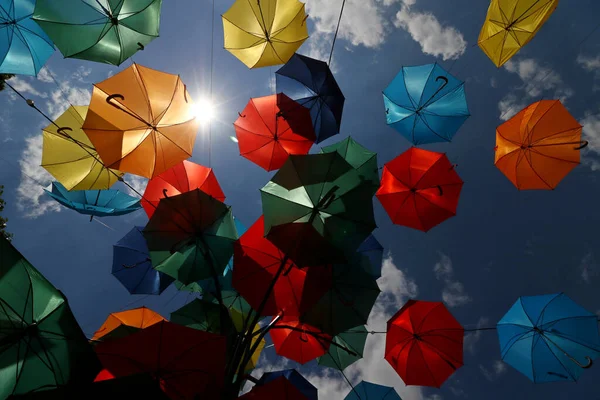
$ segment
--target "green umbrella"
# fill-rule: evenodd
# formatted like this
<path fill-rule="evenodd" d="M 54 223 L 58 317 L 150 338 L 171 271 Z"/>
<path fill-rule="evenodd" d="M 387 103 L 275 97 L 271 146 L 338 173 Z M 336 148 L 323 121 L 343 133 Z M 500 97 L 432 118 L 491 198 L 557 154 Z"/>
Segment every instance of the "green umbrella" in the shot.
<path fill-rule="evenodd" d="M 319 365 L 334 368 L 339 370 L 343 370 L 355 362 L 362 358 L 366 340 L 369 334 L 365 326 L 359 326 L 344 332 L 334 337 L 332 341 L 335 345 L 331 345 L 327 353 L 323 356 L 317 359 Z"/>
<path fill-rule="evenodd" d="M 380 292 L 375 278 L 359 266 L 354 264 L 336 264 L 331 268 L 332 278 L 332 285 L 330 290 L 318 301 L 316 305 L 301 316 L 301 321 L 309 324 L 333 336 L 337 335 L 354 327 L 366 324 L 372 308 Z"/>
<path fill-rule="evenodd" d="M 185 285 L 191 284 L 200 280 L 222 275 L 233 253 L 233 243 L 238 237 L 230 207 L 198 189 L 170 197 L 162 198 L 156 210 L 142 233 L 146 239 L 152 264 L 156 270 L 164 273 L 176 279 Z"/>
<path fill-rule="evenodd" d="M 350 137 L 347 137 L 346 139 L 328 146 L 322 148 L 321 152 L 326 153 L 337 152 L 353 167 L 357 170 L 361 178 L 372 183 L 373 196 L 378 189 L 380 184 L 379 170 L 377 160 L 377 153 L 368 150 Z"/>
<path fill-rule="evenodd" d="M 119 65 L 158 36 L 162 0 L 86 0 L 82 1 L 62 0 L 37 0 L 33 18 L 57 46 L 64 57 L 82 59 L 110 64 Z"/>
<path fill-rule="evenodd" d="M 305 155 L 290 155 L 286 162 L 261 191 L 266 237 L 284 252 L 298 265 L 319 265 L 336 262 L 346 262 L 345 252 L 354 251 L 375 228 L 372 200 L 373 194 L 372 185 L 367 181 L 337 152 Z"/>
<path fill-rule="evenodd" d="M 93 350 L 76 321 L 64 296 L 45 279 L 5 238 L 0 235 L 0 398 L 3 399 L 12 394 L 23 394 L 43 387 L 50 388 L 87 381 L 92 381 L 101 368 Z"/>
<path fill-rule="evenodd" d="M 220 312 L 221 308 L 218 304 L 202 299 L 194 299 L 194 300 L 175 311 L 171 313 L 170 321 L 177 324 L 204 331 L 218 334 L 221 333 L 221 316 Z M 226 328 L 226 331 L 231 332 L 231 326 Z M 231 321 L 228 317 L 224 321 Z"/>
<path fill-rule="evenodd" d="M 179 281 L 175 281 L 174 284 L 178 290 L 201 294 L 203 295 L 205 294 L 216 293 L 216 287 L 214 279 L 212 278 L 203 279 L 186 285 Z M 220 290 L 232 290 L 232 274 L 227 269 L 224 275 L 218 277 Z"/>

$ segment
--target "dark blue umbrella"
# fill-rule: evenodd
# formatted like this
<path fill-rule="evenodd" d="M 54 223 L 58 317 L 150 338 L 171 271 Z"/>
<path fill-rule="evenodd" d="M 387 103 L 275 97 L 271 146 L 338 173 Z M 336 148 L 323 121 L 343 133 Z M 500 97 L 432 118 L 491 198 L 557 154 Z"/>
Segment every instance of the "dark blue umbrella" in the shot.
<path fill-rule="evenodd" d="M 113 258 L 112 273 L 131 294 L 137 294 L 160 295 L 175 279 L 153 269 L 149 255 L 146 241 L 142 233 L 144 227 L 134 227 L 121 239 L 113 247 Z"/>
<path fill-rule="evenodd" d="M 298 54 L 294 54 L 287 63 L 276 72 L 276 87 L 278 93 L 283 93 L 303 106 L 310 109 L 312 120 L 317 139 L 315 143 L 319 143 L 328 138 L 339 133 L 344 103 L 345 99 L 327 63 Z"/>
<path fill-rule="evenodd" d="M 95 216 L 115 216 L 127 214 L 137 210 L 141 208 L 140 200 L 114 189 L 102 190 L 76 190 L 68 191 L 63 185 L 58 182 L 52 182 L 51 190 L 44 189 L 50 196 L 63 205 L 80 213 Z"/>
<path fill-rule="evenodd" d="M 536 383 L 559 381 L 576 381 L 584 370 L 592 366 L 593 360 L 600 356 L 600 336 L 597 324 L 597 316 L 581 307 L 563 293 L 558 294 L 520 297 L 516 302 L 497 324 L 502 360 L 507 363 Z"/>
<path fill-rule="evenodd" d="M 317 388 L 314 386 L 299 373 L 293 369 L 264 373 L 256 385 L 263 385 L 268 383 L 283 376 L 301 392 L 307 399 L 312 400 L 317 400 L 318 398 Z"/>
<path fill-rule="evenodd" d="M 376 279 L 381 277 L 382 264 L 383 260 L 383 254 L 384 248 L 378 241 L 373 234 L 370 234 L 365 241 L 358 247 L 357 252 L 360 257 L 359 264 L 362 268 Z"/>
<path fill-rule="evenodd" d="M 402 400 L 394 388 L 363 381 L 361 381 L 358 385 L 353 388 L 344 400 Z"/>

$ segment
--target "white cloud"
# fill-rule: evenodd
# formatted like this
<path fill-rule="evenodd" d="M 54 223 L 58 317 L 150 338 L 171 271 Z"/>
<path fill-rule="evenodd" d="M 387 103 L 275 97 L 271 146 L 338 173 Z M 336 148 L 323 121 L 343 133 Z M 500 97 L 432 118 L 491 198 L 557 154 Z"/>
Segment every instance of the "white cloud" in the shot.
<path fill-rule="evenodd" d="M 445 285 L 442 292 L 442 300 L 450 307 L 456 307 L 464 305 L 468 303 L 473 299 L 465 292 L 464 285 L 460 282 L 454 280 L 452 262 L 450 258 L 444 254 L 440 254 L 441 258 L 434 266 L 434 271 L 437 280 L 443 281 Z"/>
<path fill-rule="evenodd" d="M 72 79 L 74 79 L 80 82 L 84 83 L 88 83 L 87 79 L 86 78 L 91 74 L 92 70 L 91 68 L 86 68 L 83 66 L 79 66 L 77 70 L 72 75 Z"/>
<path fill-rule="evenodd" d="M 549 67 L 542 66 L 534 59 L 530 58 L 528 59 L 510 60 L 503 66 L 507 71 L 518 75 L 522 82 L 521 86 L 513 90 L 508 94 L 499 102 L 498 106 L 500 113 L 500 119 L 505 121 L 509 119 L 522 109 L 532 103 L 539 100 L 543 96 L 547 98 L 560 99 L 563 104 L 566 100 L 574 95 L 574 91 L 564 83 L 560 75 Z"/>
<path fill-rule="evenodd" d="M 67 81 L 58 82 L 59 87 L 52 91 L 49 99 L 46 103 L 46 107 L 50 117 L 55 120 L 59 116 L 71 105 L 88 105 L 91 98 L 91 93 L 89 89 L 73 86 Z"/>
<path fill-rule="evenodd" d="M 600 170 L 600 109 L 596 113 L 588 112 L 586 116 L 580 121 L 583 126 L 583 139 L 589 142 L 588 146 L 582 151 L 582 162 L 593 170 L 593 171 Z"/>
<path fill-rule="evenodd" d="M 579 268 L 581 272 L 581 277 L 585 283 L 591 283 L 592 279 L 596 277 L 597 273 L 597 268 L 593 254 L 590 250 L 581 260 Z"/>
<path fill-rule="evenodd" d="M 51 70 L 46 66 L 44 66 L 39 72 L 37 76 L 37 79 L 42 82 L 47 83 L 51 83 L 53 80 L 53 78 Z"/>
<path fill-rule="evenodd" d="M 43 98 L 47 98 L 48 94 L 44 92 L 39 91 L 35 88 L 26 80 L 22 78 L 18 77 L 12 77 L 8 82 L 12 87 L 26 97 L 26 95 L 30 95 L 39 97 Z"/>
<path fill-rule="evenodd" d="M 42 153 L 42 134 L 37 134 L 33 136 L 25 139 L 26 146 L 19 161 L 21 169 L 21 181 L 17 189 L 18 209 L 23 212 L 25 217 L 32 218 L 36 218 L 50 211 L 60 211 L 61 207 L 58 203 L 45 194 L 43 188 L 49 185 L 53 178 L 47 171 L 40 166 Z"/>
<path fill-rule="evenodd" d="M 600 91 L 600 54 L 594 57 L 582 55 L 579 55 L 576 61 L 582 67 L 586 70 L 594 73 L 594 80 L 595 82 L 593 88 L 594 91 Z"/>
<path fill-rule="evenodd" d="M 420 12 L 412 10 L 411 6 L 415 4 L 417 0 L 404 0 L 402 8 L 395 16 L 394 25 L 405 30 L 411 35 L 412 39 L 420 44 L 423 53 L 443 58 L 443 60 L 456 59 L 460 57 L 466 50 L 467 44 L 462 33 L 452 26 L 443 26 L 437 18 L 431 12 Z"/>
<path fill-rule="evenodd" d="M 487 368 L 481 364 L 479 364 L 479 368 L 485 378 L 489 381 L 493 381 L 495 380 L 506 372 L 506 364 L 500 360 L 496 360 L 493 364 L 491 368 Z"/>
<path fill-rule="evenodd" d="M 472 332 L 467 332 L 464 337 L 464 349 L 468 351 L 469 353 L 474 354 L 476 351 L 476 346 L 480 339 L 483 333 L 483 330 L 476 330 Z M 487 328 L 490 320 L 486 317 L 480 317 L 476 325 L 475 329 Z"/>
<path fill-rule="evenodd" d="M 129 186 L 125 185 L 125 191 L 130 195 L 136 198 L 140 196 L 136 193 L 136 191 L 140 194 L 144 193 L 148 182 L 147 178 L 135 175 L 129 174 L 124 177 L 124 181 L 134 189 L 133 191 Z"/>

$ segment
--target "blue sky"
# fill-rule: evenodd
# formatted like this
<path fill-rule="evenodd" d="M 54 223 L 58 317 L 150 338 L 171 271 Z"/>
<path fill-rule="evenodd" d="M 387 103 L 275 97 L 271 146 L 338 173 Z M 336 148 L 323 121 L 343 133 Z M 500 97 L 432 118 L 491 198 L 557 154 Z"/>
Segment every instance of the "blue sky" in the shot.
<path fill-rule="evenodd" d="M 563 1 L 536 37 L 506 66 L 498 70 L 475 44 L 486 13 L 488 0 L 348 0 L 334 54 L 335 76 L 346 97 L 341 134 L 322 143 L 326 145 L 350 135 L 379 155 L 380 166 L 409 148 L 409 143 L 386 124 L 381 92 L 403 66 L 438 62 L 466 83 L 467 98 L 472 115 L 450 144 L 428 145 L 426 149 L 446 152 L 465 183 L 456 216 L 426 234 L 392 224 L 378 202 L 374 200 L 378 228 L 374 233 L 388 251 L 380 284 L 383 292 L 371 316 L 369 328 L 384 330 L 386 321 L 409 297 L 433 301 L 445 301 L 456 318 L 468 328 L 493 326 L 520 296 L 563 291 L 590 311 L 600 312 L 598 289 L 600 282 L 600 246 L 598 202 L 600 191 L 600 29 L 579 44 L 597 26 L 600 4 L 594 0 Z M 166 316 L 190 299 L 171 288 L 158 297 L 130 296 L 111 275 L 112 245 L 134 225 L 143 225 L 148 221 L 143 212 L 96 222 L 53 204 L 41 191 L 51 180 L 41 167 L 41 129 L 46 122 L 7 90 L 0 94 L 0 184 L 5 184 L 6 214 L 16 247 L 67 296 L 84 331 L 91 335 L 110 312 L 145 304 Z M 501 362 L 494 330 L 467 334 L 465 348 L 465 365 L 439 390 L 407 388 L 383 358 L 383 336 L 372 336 L 367 343 L 368 357 L 345 371 L 354 384 L 363 379 L 396 387 L 404 400 L 497 399 L 597 399 L 598 365 L 587 371 L 579 382 L 536 385 Z M 495 127 L 505 118 L 538 99 L 561 98 L 572 113 L 584 126 L 584 134 L 590 142 L 581 164 L 552 192 L 519 192 L 494 166 Z M 216 1 L 213 91 L 219 119 L 212 124 L 211 163 L 236 217 L 250 226 L 261 214 L 259 190 L 272 176 L 243 158 L 229 137 L 234 135 L 232 123 L 250 98 L 271 94 L 274 68 L 250 70 L 222 48 L 222 28 L 219 15 L 232 3 Z M 133 58 L 138 64 L 181 75 L 194 99 L 208 95 L 210 74 L 210 0 L 180 0 L 163 4 L 161 36 Z M 23 77 L 10 81 L 52 116 L 59 114 L 69 103 L 86 104 L 92 84 L 120 70 L 115 67 L 68 59 L 56 53 L 47 64 L 61 89 L 44 70 L 37 80 Z M 307 0 L 310 38 L 299 52 L 326 60 L 342 0 Z M 316 369 L 312 363 L 299 369 L 319 387 L 322 399 L 341 399 L 350 389 L 338 372 Z M 209 158 L 206 126 L 199 132 L 192 160 L 207 166 Z M 273 348 L 266 351 L 263 369 L 273 369 Z M 143 185 L 140 179 L 128 177 L 128 181 Z M 275 366 L 291 365 L 279 360 Z"/>

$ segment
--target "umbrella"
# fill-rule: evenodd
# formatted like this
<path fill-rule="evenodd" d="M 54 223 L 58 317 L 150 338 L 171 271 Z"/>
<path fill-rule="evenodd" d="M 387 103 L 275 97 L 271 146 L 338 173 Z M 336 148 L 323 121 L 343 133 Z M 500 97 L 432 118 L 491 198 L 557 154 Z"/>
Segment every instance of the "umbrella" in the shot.
<path fill-rule="evenodd" d="M 470 115 L 467 105 L 463 82 L 453 76 L 436 63 L 418 66 L 404 67 L 383 92 L 387 123 L 400 133 L 408 140 L 415 145 L 439 142 L 450 142 L 458 130 Z"/>
<path fill-rule="evenodd" d="M 339 133 L 340 129 L 343 108 L 345 99 L 327 63 L 299 54 L 294 54 L 284 66 L 275 72 L 277 92 L 283 92 L 301 105 L 309 109 L 318 143 L 330 137 Z"/>
<path fill-rule="evenodd" d="M 277 65 L 286 63 L 308 37 L 305 8 L 303 3 L 297 0 L 236 0 L 232 6 L 222 15 L 224 35 L 224 48 L 250 68 L 254 68 Z"/>
<path fill-rule="evenodd" d="M 121 239 L 113 246 L 113 254 L 112 273 L 129 292 L 131 294 L 150 294 L 159 295 L 173 282 L 173 278 L 167 275 L 153 269 L 146 241 L 142 233 L 143 227 L 134 227 Z"/>
<path fill-rule="evenodd" d="M 131 335 L 98 344 L 95 350 L 103 366 L 116 377 L 120 377 L 138 373 L 147 373 L 160 382 L 163 389 L 171 399 L 190 399 L 197 395 L 201 398 L 218 398 L 223 384 L 225 365 L 226 339 L 221 336 L 182 326 L 165 321 L 160 322 Z"/>
<path fill-rule="evenodd" d="M 92 341 L 103 341 L 109 338 L 113 339 L 119 337 L 123 337 L 137 332 L 143 329 L 165 320 L 167 320 L 159 314 L 143 306 L 138 308 L 115 313 L 111 313 L 102 325 L 94 334 Z"/>
<path fill-rule="evenodd" d="M 409 300 L 387 323 L 385 358 L 400 376 L 406 385 L 414 385 L 434 387 L 438 388 L 459 368 L 463 365 L 463 347 L 464 329 L 441 302 L 433 302 Z"/>
<path fill-rule="evenodd" d="M 381 274 L 383 259 L 383 254 L 384 248 L 375 237 L 371 233 L 359 247 L 356 252 L 356 253 L 359 258 L 357 262 L 362 268 L 376 279 L 381 278 Z"/>
<path fill-rule="evenodd" d="M 299 363 L 304 364 L 319 357 L 324 355 L 328 350 L 332 340 L 331 336 L 308 324 L 298 321 L 297 317 L 283 317 L 276 321 L 269 331 L 275 350 L 277 354 Z"/>
<path fill-rule="evenodd" d="M 354 168 L 358 171 L 360 178 L 370 183 L 373 188 L 373 193 L 375 193 L 380 186 L 379 169 L 377 161 L 377 153 L 368 150 L 350 137 L 347 137 L 346 139 L 331 145 L 322 148 L 322 152 L 325 153 L 337 152 Z"/>
<path fill-rule="evenodd" d="M 81 59 L 116 65 L 118 66 L 138 51 L 142 49 L 159 35 L 159 25 L 162 0 L 124 0 L 116 2 L 108 0 L 80 1 L 58 0 L 37 0 L 34 15 L 34 19 L 55 43 L 64 57 Z"/>
<path fill-rule="evenodd" d="M 239 147 L 241 155 L 264 169 L 268 171 L 279 169 L 287 159 L 289 154 L 307 154 L 315 140 L 315 136 L 308 110 L 300 106 L 284 94 L 279 94 L 251 99 L 234 124 Z"/>
<path fill-rule="evenodd" d="M 426 232 L 447 219 L 455 216 L 459 198 L 463 183 L 445 154 L 419 149 L 413 147 L 384 165 L 381 185 L 376 195 L 391 219 L 396 224 L 405 226 Z"/>
<path fill-rule="evenodd" d="M 275 315 L 282 312 L 287 316 L 298 316 L 314 305 L 329 288 L 331 283 L 331 275 L 325 266 L 319 266 L 300 269 L 269 241 L 263 237 L 264 227 L 264 219 L 262 215 L 234 245 L 234 257 L 233 284 L 235 288 L 254 309 L 264 316 Z"/>
<path fill-rule="evenodd" d="M 237 399 L 244 400 L 263 400 L 267 399 L 288 400 L 312 400 L 312 398 L 306 396 L 292 383 L 285 377 L 282 376 L 263 385 L 256 385 L 251 391 L 240 397 Z"/>
<path fill-rule="evenodd" d="M 402 400 L 394 388 L 376 384 L 365 381 L 361 381 L 359 384 L 352 388 L 349 394 L 343 400 Z"/>
<path fill-rule="evenodd" d="M 535 189 L 554 189 L 567 174 L 580 163 L 580 150 L 588 145 L 588 141 L 581 141 L 582 126 L 577 122 L 559 100 L 542 100 L 528 106 L 497 128 L 496 133 L 495 164 L 506 177 L 520 190 Z"/>
<path fill-rule="evenodd" d="M 68 190 L 108 189 L 122 176 L 122 172 L 106 168 L 99 160 L 98 154 L 87 136 L 81 128 L 88 110 L 88 106 L 71 106 L 52 123 L 43 129 L 42 166 L 58 181 Z"/>
<path fill-rule="evenodd" d="M 96 149 L 102 161 L 107 167 L 149 178 L 153 178 L 191 156 L 198 128 L 200 123 L 194 115 L 194 105 L 180 77 L 134 64 L 102 82 L 95 84 L 89 109 L 83 125 L 83 129 Z"/>
<path fill-rule="evenodd" d="M 319 300 L 315 306 L 310 308 L 306 313 L 301 316 L 301 320 L 333 336 L 341 333 L 357 326 L 366 324 L 372 308 L 379 295 L 380 291 L 375 278 L 357 265 L 349 264 L 336 264 L 329 270 L 331 282 L 329 290 Z"/>
<path fill-rule="evenodd" d="M 212 197 L 198 189 L 174 196 L 161 199 L 158 207 L 142 233 L 146 239 L 154 268 L 178 280 L 184 284 L 189 284 L 205 278 L 222 275 L 233 252 L 233 242 L 238 238 L 230 207 Z"/>
<path fill-rule="evenodd" d="M 346 262 L 345 252 L 354 251 L 376 227 L 373 213 L 372 198 L 373 194 L 371 184 L 363 180 L 358 172 L 336 152 L 331 153 L 304 155 L 291 155 L 283 166 L 261 190 L 262 205 L 265 227 L 265 236 L 299 266 L 312 265 L 322 265 L 334 262 Z"/>
<path fill-rule="evenodd" d="M 597 316 L 583 308 L 563 293 L 520 297 L 498 323 L 497 327 L 502 359 L 507 363 L 536 383 L 559 381 L 576 381 L 586 368 L 591 367 L 593 362 L 600 354 L 600 336 L 597 323 Z"/>
<path fill-rule="evenodd" d="M 52 182 L 50 189 L 44 189 L 47 194 L 66 207 L 74 210 L 82 214 L 103 217 L 124 215 L 135 211 L 141 208 L 140 202 L 141 201 L 117 190 L 110 189 L 106 190 L 77 190 L 69 191 L 58 182 Z"/>
<path fill-rule="evenodd" d="M 194 299 L 189 303 L 171 313 L 170 321 L 174 323 L 203 331 L 214 333 L 220 333 L 222 329 L 227 332 L 231 331 L 230 327 L 226 327 L 222 326 L 221 315 L 221 306 L 210 301 L 199 299 Z M 231 319 L 222 319 L 227 322 L 231 323 Z"/>
<path fill-rule="evenodd" d="M 479 46 L 497 67 L 501 67 L 535 36 L 542 26 L 550 17 L 558 5 L 559 0 L 517 0 L 511 1 L 491 0 L 485 20 L 478 39 Z"/>
<path fill-rule="evenodd" d="M 287 369 L 287 370 L 268 372 L 264 373 L 258 381 L 256 385 L 264 385 L 283 377 L 291 384 L 302 393 L 305 398 L 311 400 L 318 400 L 318 392 L 316 387 L 314 386 L 299 373 L 293 369 Z"/>
<path fill-rule="evenodd" d="M 92 381 L 101 368 L 92 349 L 73 315 L 65 297 L 42 276 L 13 246 L 7 239 L 0 234 L 0 398 L 4 399 L 11 395 L 17 395 L 43 388 L 51 388 L 78 382 Z"/>
<path fill-rule="evenodd" d="M 339 334 L 332 339 L 332 343 L 338 344 L 330 346 L 329 351 L 323 356 L 318 358 L 319 365 L 336 369 L 343 370 L 355 362 L 362 358 L 366 341 L 369 334 L 365 326 L 359 326 Z"/>
<path fill-rule="evenodd" d="M 161 198 L 177 195 L 197 188 L 217 199 L 222 202 L 225 202 L 225 197 L 212 169 L 186 160 L 185 160 L 150 180 L 147 185 L 141 203 L 149 218 L 151 218 Z"/>
<path fill-rule="evenodd" d="M 46 62 L 54 52 L 54 45 L 50 39 L 32 19 L 33 12 L 36 0 L 19 0 L 16 5 L 14 0 L 0 0 L 0 74 L 18 74 L 36 76 Z"/>

